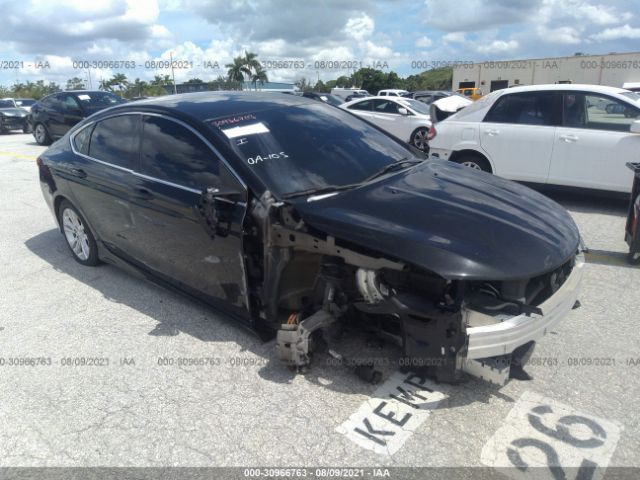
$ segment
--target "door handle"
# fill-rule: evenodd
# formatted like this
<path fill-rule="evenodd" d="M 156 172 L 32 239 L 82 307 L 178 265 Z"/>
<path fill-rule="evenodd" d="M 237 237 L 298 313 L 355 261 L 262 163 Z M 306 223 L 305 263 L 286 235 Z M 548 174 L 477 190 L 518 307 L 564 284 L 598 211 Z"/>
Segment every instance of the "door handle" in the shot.
<path fill-rule="evenodd" d="M 485 134 L 491 136 L 499 135 L 500 131 L 496 129 L 488 129 L 490 130 L 485 130 Z"/>
<path fill-rule="evenodd" d="M 145 188 L 136 188 L 133 196 L 138 199 L 145 200 L 149 200 L 154 198 L 154 196 L 150 191 Z"/>
<path fill-rule="evenodd" d="M 78 168 L 71 168 L 69 171 L 70 174 L 75 177 L 80 178 L 85 178 L 87 177 L 87 173 L 82 169 Z"/>
<path fill-rule="evenodd" d="M 575 142 L 580 138 L 574 135 L 560 135 L 559 138 L 563 141 L 567 143 L 571 143 Z"/>

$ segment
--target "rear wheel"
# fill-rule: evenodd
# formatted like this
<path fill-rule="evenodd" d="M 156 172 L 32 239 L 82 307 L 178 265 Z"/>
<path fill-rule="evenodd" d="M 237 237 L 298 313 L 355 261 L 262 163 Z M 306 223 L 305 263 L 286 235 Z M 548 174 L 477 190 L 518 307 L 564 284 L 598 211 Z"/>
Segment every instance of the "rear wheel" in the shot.
<path fill-rule="evenodd" d="M 45 127 L 41 122 L 35 125 L 33 134 L 36 141 L 39 145 L 45 146 L 51 144 L 51 139 L 48 132 Z"/>
<path fill-rule="evenodd" d="M 428 128 L 420 128 L 413 132 L 410 141 L 410 143 L 415 147 L 422 151 L 427 151 L 429 147 L 428 144 Z"/>
<path fill-rule="evenodd" d="M 492 172 L 491 167 L 488 161 L 478 155 L 464 154 L 459 156 L 454 159 L 455 162 L 467 167 L 477 170 L 479 170 L 491 173 Z"/>
<path fill-rule="evenodd" d="M 94 237 L 88 226 L 82 216 L 72 204 L 65 200 L 61 204 L 59 210 L 59 216 L 65 238 L 75 260 L 86 266 L 96 266 L 99 262 L 97 251 L 97 245 Z"/>

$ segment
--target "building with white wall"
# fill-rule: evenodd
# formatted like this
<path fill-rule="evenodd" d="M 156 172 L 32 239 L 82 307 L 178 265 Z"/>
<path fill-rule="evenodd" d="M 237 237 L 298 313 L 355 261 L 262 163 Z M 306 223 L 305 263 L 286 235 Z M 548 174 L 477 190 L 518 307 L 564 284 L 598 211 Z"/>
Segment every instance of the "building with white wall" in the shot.
<path fill-rule="evenodd" d="M 640 82 L 640 52 L 600 55 L 587 55 L 520 60 L 491 61 L 481 62 L 467 62 L 454 67 L 453 74 L 452 89 L 478 87 L 485 94 L 498 89 L 519 85 L 551 84 L 556 83 L 579 83 L 603 85 L 622 87 L 624 83 Z"/>

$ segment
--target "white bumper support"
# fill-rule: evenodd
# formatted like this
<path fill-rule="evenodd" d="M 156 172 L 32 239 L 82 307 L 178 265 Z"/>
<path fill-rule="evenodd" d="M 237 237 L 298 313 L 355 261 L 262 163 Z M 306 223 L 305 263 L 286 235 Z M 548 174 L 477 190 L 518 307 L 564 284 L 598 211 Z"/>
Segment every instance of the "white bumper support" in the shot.
<path fill-rule="evenodd" d="M 575 265 L 569 277 L 556 293 L 539 306 L 544 314 L 527 316 L 523 314 L 495 324 L 470 327 L 466 329 L 469 339 L 467 359 L 477 359 L 503 355 L 511 353 L 518 347 L 530 341 L 535 341 L 548 333 L 573 307 L 579 295 L 582 281 L 584 262 L 583 255 L 578 255 Z M 474 314 L 470 310 L 467 314 Z"/>

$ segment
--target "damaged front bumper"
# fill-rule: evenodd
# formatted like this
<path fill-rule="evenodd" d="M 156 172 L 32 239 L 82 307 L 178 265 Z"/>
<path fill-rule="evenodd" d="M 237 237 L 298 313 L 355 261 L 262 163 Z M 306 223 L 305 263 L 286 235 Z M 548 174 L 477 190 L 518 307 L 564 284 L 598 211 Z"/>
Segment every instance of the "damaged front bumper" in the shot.
<path fill-rule="evenodd" d="M 464 370 L 471 374 L 499 384 L 505 383 L 509 373 L 509 363 L 494 360 L 509 355 L 521 346 L 535 342 L 555 327 L 568 313 L 576 304 L 580 293 L 584 269 L 584 256 L 579 253 L 571 273 L 562 286 L 550 297 L 537 307 L 542 311 L 542 315 L 529 315 L 523 314 L 499 321 L 487 315 L 468 309 L 463 310 L 466 319 L 468 340 L 467 354 Z"/>

